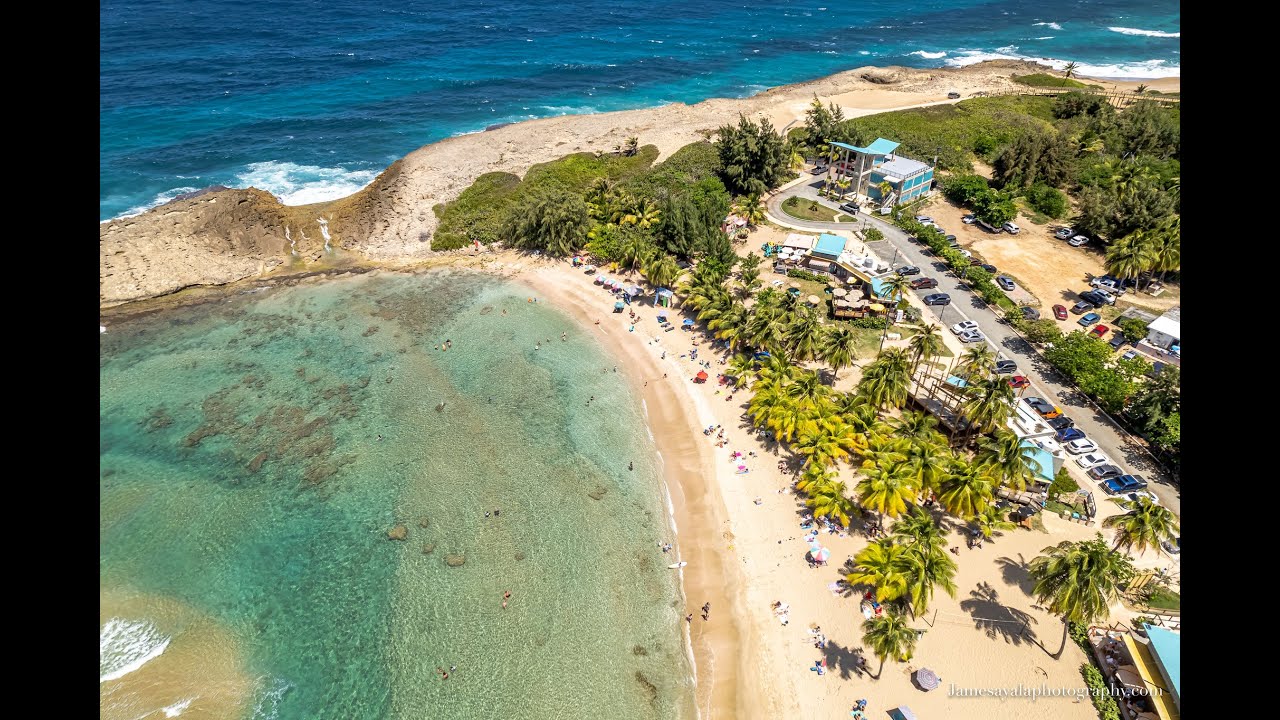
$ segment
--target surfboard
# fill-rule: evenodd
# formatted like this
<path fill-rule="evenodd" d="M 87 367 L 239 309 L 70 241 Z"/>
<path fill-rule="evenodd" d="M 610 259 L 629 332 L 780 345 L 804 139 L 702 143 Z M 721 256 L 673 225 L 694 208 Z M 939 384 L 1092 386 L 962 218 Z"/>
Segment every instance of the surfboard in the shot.
<path fill-rule="evenodd" d="M 682 561 L 668 565 L 668 569 L 678 569 L 683 567 L 689 564 L 685 561 Z"/>

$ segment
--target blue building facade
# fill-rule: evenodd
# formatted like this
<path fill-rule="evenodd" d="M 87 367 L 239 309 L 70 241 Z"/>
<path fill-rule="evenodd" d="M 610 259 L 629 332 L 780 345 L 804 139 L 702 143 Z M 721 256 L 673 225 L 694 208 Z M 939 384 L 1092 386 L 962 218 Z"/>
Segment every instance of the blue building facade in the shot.
<path fill-rule="evenodd" d="M 838 142 L 830 143 L 842 151 L 843 157 L 833 164 L 837 175 L 852 180 L 851 188 L 856 195 L 861 195 L 885 205 L 894 205 L 913 201 L 930 193 L 934 176 L 934 168 L 927 164 L 895 153 L 900 144 L 883 138 L 878 139 L 866 147 L 860 147 Z M 880 186 L 887 181 L 893 190 L 887 197 L 882 197 Z"/>

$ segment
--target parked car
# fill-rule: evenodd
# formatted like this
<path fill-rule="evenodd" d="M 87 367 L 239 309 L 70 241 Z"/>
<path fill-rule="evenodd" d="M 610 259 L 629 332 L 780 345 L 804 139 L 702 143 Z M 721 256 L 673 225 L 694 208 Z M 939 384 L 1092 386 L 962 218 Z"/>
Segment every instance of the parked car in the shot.
<path fill-rule="evenodd" d="M 1040 397 L 1032 397 L 1024 398 L 1029 405 L 1044 418 L 1049 419 L 1057 417 L 1062 414 L 1061 409 L 1049 403 Z"/>
<path fill-rule="evenodd" d="M 936 279 L 929 277 L 914 278 L 910 283 L 910 287 L 916 290 L 927 289 L 932 289 L 937 287 L 938 283 Z"/>
<path fill-rule="evenodd" d="M 1102 488 L 1110 494 L 1123 494 L 1146 488 L 1147 484 L 1140 476 L 1130 475 L 1122 475 L 1109 479 L 1102 483 Z"/>
<path fill-rule="evenodd" d="M 1078 319 L 1078 324 L 1084 327 L 1088 327 L 1100 321 L 1101 315 L 1091 312 Z"/>
<path fill-rule="evenodd" d="M 1168 553 L 1172 555 L 1180 554 L 1180 537 L 1176 537 L 1171 542 L 1167 540 L 1161 542 L 1161 547 Z"/>
<path fill-rule="evenodd" d="M 998 374 L 1011 374 L 1017 371 L 1016 361 L 1007 359 L 997 360 L 995 364 L 995 372 Z"/>
<path fill-rule="evenodd" d="M 1063 227 L 1056 230 L 1054 234 L 1058 239 L 1067 240 L 1073 237 L 1075 233 L 1073 229 L 1069 227 Z"/>
<path fill-rule="evenodd" d="M 1055 431 L 1064 429 L 1074 427 L 1074 421 L 1069 417 L 1065 415 L 1060 415 L 1058 416 L 1047 420 L 1048 423 Z"/>
<path fill-rule="evenodd" d="M 1064 443 L 1063 447 L 1070 453 L 1075 454 L 1090 453 L 1098 450 L 1096 443 L 1086 438 L 1081 438 Z"/>
<path fill-rule="evenodd" d="M 968 330 L 959 334 L 959 339 L 965 343 L 979 342 L 985 339 L 984 335 L 978 330 Z"/>
<path fill-rule="evenodd" d="M 1118 350 L 1127 343 L 1127 339 L 1123 333 L 1123 332 L 1118 331 L 1114 333 L 1112 338 L 1109 343 L 1113 350 Z"/>
<path fill-rule="evenodd" d="M 1084 301 L 1079 301 L 1071 309 L 1071 313 L 1079 315 L 1086 312 L 1094 307 L 1092 304 Z"/>
<path fill-rule="evenodd" d="M 1009 379 L 1009 384 L 1015 389 L 1020 389 L 1028 387 L 1030 385 L 1030 381 L 1025 377 L 1020 375 L 1016 375 Z"/>
<path fill-rule="evenodd" d="M 993 234 L 998 234 L 1002 232 L 1002 228 L 994 226 L 980 219 L 977 219 L 975 224 L 981 228 Z"/>
<path fill-rule="evenodd" d="M 1040 312 L 1035 308 L 1025 305 L 1020 307 L 1022 315 L 1025 320 L 1031 321 L 1040 319 Z"/>
<path fill-rule="evenodd" d="M 949 244 L 953 245 L 958 245 L 957 237 L 953 234 L 946 234 L 945 231 L 938 227 L 939 232 L 943 233 L 945 237 L 944 238 Z"/>
<path fill-rule="evenodd" d="M 1076 464 L 1083 469 L 1087 470 L 1098 465 L 1110 464 L 1110 460 L 1100 453 L 1088 453 L 1075 458 Z"/>
<path fill-rule="evenodd" d="M 1055 304 L 1052 308 L 1054 315 L 1057 320 L 1066 320 L 1068 317 L 1068 312 L 1066 307 L 1060 304 Z"/>
<path fill-rule="evenodd" d="M 1107 304 L 1104 298 L 1097 294 L 1097 290 L 1089 290 L 1078 293 L 1078 297 L 1083 301 L 1088 303 L 1095 308 L 1100 308 Z"/>
<path fill-rule="evenodd" d="M 1012 222 L 1006 222 L 1002 225 L 1002 229 L 1010 234 L 1017 235 L 1020 231 L 1019 226 Z"/>
<path fill-rule="evenodd" d="M 905 276 L 916 275 L 920 273 L 920 267 L 909 265 L 905 265 L 896 269 L 895 273 Z"/>
<path fill-rule="evenodd" d="M 915 221 L 924 224 L 932 224 L 933 220 L 931 217 L 922 215 L 917 215 L 913 217 Z"/>
<path fill-rule="evenodd" d="M 967 258 L 972 258 L 972 254 L 970 250 L 964 249 L 959 250 L 961 255 Z"/>
<path fill-rule="evenodd" d="M 860 207 L 856 204 L 852 202 L 848 202 L 841 205 L 840 209 L 850 214 L 856 214 L 860 211 Z"/>
<path fill-rule="evenodd" d="M 824 166 L 817 166 L 810 170 L 809 171 L 810 174 L 815 176 L 823 173 L 827 171 L 827 168 Z"/>
<path fill-rule="evenodd" d="M 923 302 L 927 305 L 931 306 L 942 305 L 949 305 L 951 300 L 949 295 L 945 293 L 937 293 L 928 295 L 923 298 Z"/>
<path fill-rule="evenodd" d="M 1055 435 L 1055 439 L 1062 443 L 1068 443 L 1086 439 L 1085 433 L 1079 429 L 1074 427 L 1068 427 L 1057 431 Z"/>
<path fill-rule="evenodd" d="M 957 91 L 949 91 L 947 95 L 948 99 L 959 99 L 962 95 Z"/>
<path fill-rule="evenodd" d="M 972 214 L 967 214 L 962 217 L 962 222 L 967 225 L 973 224 L 976 220 L 976 216 Z"/>
<path fill-rule="evenodd" d="M 977 266 L 988 272 L 993 274 L 997 272 L 996 266 L 986 263 L 978 262 Z"/>
<path fill-rule="evenodd" d="M 976 322 L 970 320 L 966 320 L 955 324 L 951 328 L 952 332 L 958 335 L 964 332 L 972 330 L 977 330 L 978 326 Z"/>
<path fill-rule="evenodd" d="M 1080 247 L 1090 242 L 1089 238 L 1083 235 L 1077 235 L 1067 242 L 1071 247 Z"/>
<path fill-rule="evenodd" d="M 1104 290 L 1114 295 L 1123 295 L 1125 291 L 1120 281 L 1109 276 L 1094 277 L 1089 283 L 1092 287 Z"/>
<path fill-rule="evenodd" d="M 1013 291 L 1016 287 L 1016 285 L 1011 278 L 1002 275 L 996 277 L 995 280 L 996 284 L 1002 289 L 1006 291 Z"/>
<path fill-rule="evenodd" d="M 1138 354 L 1136 350 L 1132 350 L 1127 351 L 1122 355 L 1122 359 L 1127 360 L 1131 360 L 1137 357 Z"/>
<path fill-rule="evenodd" d="M 1099 482 L 1115 477 L 1123 475 L 1125 471 L 1113 464 L 1106 464 L 1093 467 L 1088 470 L 1090 477 Z"/>
<path fill-rule="evenodd" d="M 1089 292 L 1091 292 L 1105 303 L 1103 304 L 1114 305 L 1118 299 L 1116 295 L 1102 288 L 1097 288 Z"/>
<path fill-rule="evenodd" d="M 1147 490 L 1139 490 L 1127 493 L 1122 498 L 1136 503 L 1140 498 L 1145 498 L 1151 501 L 1152 504 L 1159 505 L 1159 498 L 1153 493 Z"/>
<path fill-rule="evenodd" d="M 1092 336 L 1096 338 L 1101 338 L 1111 329 L 1105 325 L 1099 324 L 1092 329 L 1089 333 Z"/>

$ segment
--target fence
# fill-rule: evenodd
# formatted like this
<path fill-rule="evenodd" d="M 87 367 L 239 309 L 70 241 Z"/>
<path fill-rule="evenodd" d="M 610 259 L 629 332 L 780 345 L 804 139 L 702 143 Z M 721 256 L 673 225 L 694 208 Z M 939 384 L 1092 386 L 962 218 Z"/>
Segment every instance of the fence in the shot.
<path fill-rule="evenodd" d="M 1117 108 L 1124 108 L 1140 100 L 1146 100 L 1164 104 L 1175 104 L 1180 102 L 1180 98 L 1174 97 L 1142 94 L 1112 90 L 1102 90 L 1090 88 L 1074 88 L 1070 87 L 1052 88 L 1027 87 L 974 93 L 974 97 L 995 97 L 1013 95 L 1046 96 L 1054 96 L 1071 92 L 1077 92 L 1101 97 L 1105 99 Z"/>

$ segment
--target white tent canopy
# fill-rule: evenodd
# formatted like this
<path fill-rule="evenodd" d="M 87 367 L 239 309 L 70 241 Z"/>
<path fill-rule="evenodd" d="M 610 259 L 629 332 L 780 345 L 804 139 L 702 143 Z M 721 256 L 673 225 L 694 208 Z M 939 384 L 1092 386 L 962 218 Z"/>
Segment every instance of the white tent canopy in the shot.
<path fill-rule="evenodd" d="M 787 237 L 783 244 L 784 247 L 798 249 L 805 252 L 811 251 L 816 241 L 814 236 L 795 233 L 790 233 Z"/>

